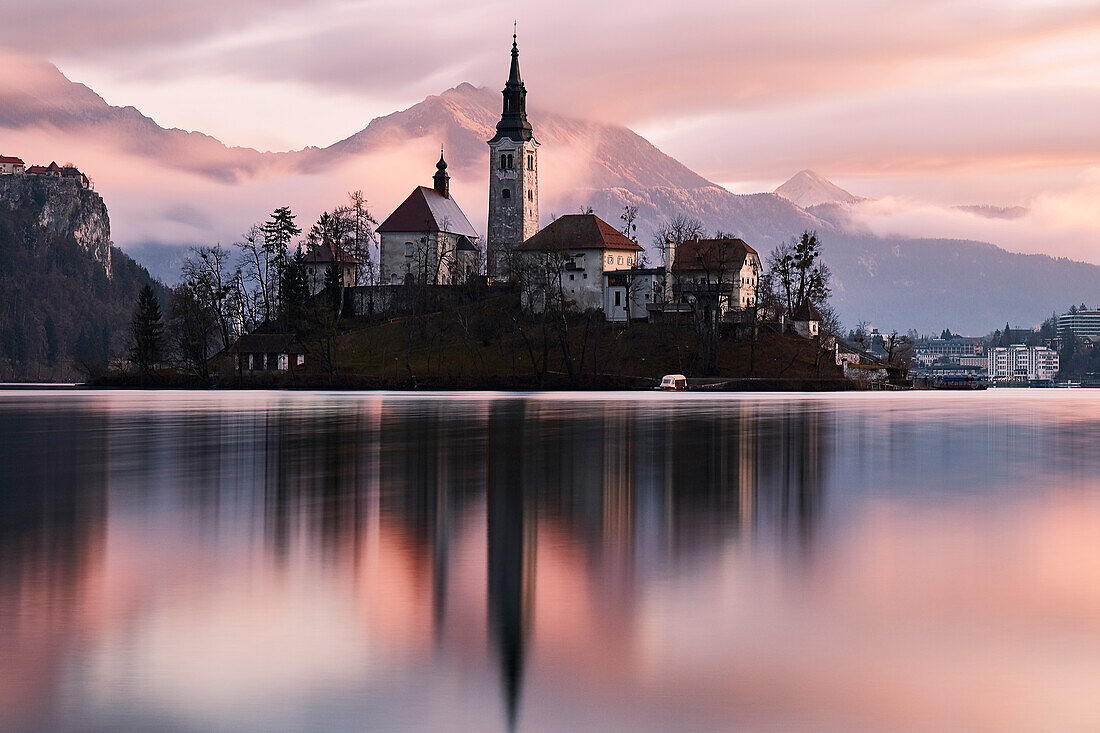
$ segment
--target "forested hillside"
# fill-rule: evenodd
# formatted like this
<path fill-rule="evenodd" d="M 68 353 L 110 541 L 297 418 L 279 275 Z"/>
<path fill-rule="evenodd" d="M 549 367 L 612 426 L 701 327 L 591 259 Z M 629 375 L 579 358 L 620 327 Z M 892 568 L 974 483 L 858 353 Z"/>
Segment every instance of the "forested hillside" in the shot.
<path fill-rule="evenodd" d="M 30 176 L 0 176 L 0 381 L 54 381 L 79 380 L 103 367 L 112 356 L 124 352 L 130 318 L 138 290 L 151 280 L 148 272 L 110 243 L 109 219 L 101 197 L 73 182 Z"/>

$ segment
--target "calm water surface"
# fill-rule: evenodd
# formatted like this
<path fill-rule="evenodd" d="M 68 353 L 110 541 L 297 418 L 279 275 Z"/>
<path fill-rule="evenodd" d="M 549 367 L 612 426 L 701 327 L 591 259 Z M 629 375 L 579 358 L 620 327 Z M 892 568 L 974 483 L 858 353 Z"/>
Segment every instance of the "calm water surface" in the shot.
<path fill-rule="evenodd" d="M 799 395 L 462 395 L 0 391 L 0 729 L 12 731 L 233 731 L 618 730 L 641 731 L 1097 731 L 1100 720 L 1100 393 L 1088 390 L 992 390 L 982 393 Z"/>

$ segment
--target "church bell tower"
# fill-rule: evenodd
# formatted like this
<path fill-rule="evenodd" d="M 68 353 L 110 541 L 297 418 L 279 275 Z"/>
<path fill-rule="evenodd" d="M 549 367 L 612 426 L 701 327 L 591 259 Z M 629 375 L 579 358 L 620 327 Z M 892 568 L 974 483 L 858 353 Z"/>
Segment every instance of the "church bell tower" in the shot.
<path fill-rule="evenodd" d="M 538 232 L 539 213 L 538 202 L 538 144 L 526 115 L 526 91 L 520 74 L 518 45 L 514 33 L 509 77 L 503 92 L 503 108 L 501 118 L 496 127 L 496 134 L 488 143 L 490 150 L 490 165 L 487 240 L 487 268 L 490 281 L 508 278 L 508 255 L 511 249 Z"/>

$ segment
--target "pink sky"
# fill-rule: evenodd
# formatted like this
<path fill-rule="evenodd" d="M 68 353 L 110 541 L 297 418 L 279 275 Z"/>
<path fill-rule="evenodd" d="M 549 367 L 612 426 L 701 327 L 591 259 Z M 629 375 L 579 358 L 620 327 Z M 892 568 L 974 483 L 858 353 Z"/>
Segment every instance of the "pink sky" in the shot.
<path fill-rule="evenodd" d="M 755 3 L 702 0 L 685 13 L 681 4 L 649 2 L 459 3 L 424 0 L 194 0 L 159 5 L 138 0 L 0 0 L 7 47 L 54 63 L 72 80 L 85 83 L 113 105 L 132 105 L 164 126 L 206 132 L 228 144 L 275 150 L 329 145 L 362 129 L 369 121 L 466 81 L 498 90 L 504 79 L 513 18 L 518 21 L 524 76 L 533 105 L 572 116 L 622 122 L 700 174 L 739 194 L 770 190 L 799 170 L 810 167 L 855 193 L 885 202 L 862 214 L 875 232 L 983 238 L 1017 251 L 1037 251 L 1100 262 L 1100 206 L 1096 206 L 1100 161 L 1100 3 L 1077 0 L 863 0 L 827 4 L 802 0 Z M 1035 215 L 1014 226 L 951 212 L 953 204 L 1027 205 Z"/>
<path fill-rule="evenodd" d="M 518 16 L 526 82 L 541 104 L 578 116 L 620 120 L 705 176 L 739 191 L 769 190 L 801 168 L 813 168 L 869 195 L 944 193 L 955 204 L 971 190 L 973 199 L 1013 205 L 1052 188 L 1071 188 L 1082 172 L 1100 160 L 1100 3 L 1071 0 L 992 0 L 981 2 L 902 0 L 829 3 L 789 0 L 771 3 L 696 2 L 687 13 L 677 3 L 583 2 L 544 3 L 309 0 L 199 0 L 161 5 L 131 0 L 42 0 L 32 3 L 4 0 L 5 43 L 52 60 L 71 78 L 86 83 L 114 104 L 135 106 L 164 125 L 204 131 L 232 144 L 277 150 L 329 144 L 361 129 L 370 120 L 462 82 L 501 86 L 502 47 L 506 48 L 513 18 Z"/>

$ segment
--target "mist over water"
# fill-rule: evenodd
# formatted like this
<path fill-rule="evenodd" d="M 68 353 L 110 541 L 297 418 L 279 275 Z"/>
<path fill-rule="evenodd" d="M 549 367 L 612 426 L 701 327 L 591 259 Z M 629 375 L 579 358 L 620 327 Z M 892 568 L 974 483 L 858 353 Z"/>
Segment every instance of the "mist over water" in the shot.
<path fill-rule="evenodd" d="M 428 730 L 1071 731 L 1100 729 L 1100 472 L 1100 392 L 994 389 L 984 393 L 793 395 L 484 394 L 0 391 L 0 731 L 291 731 Z"/>

